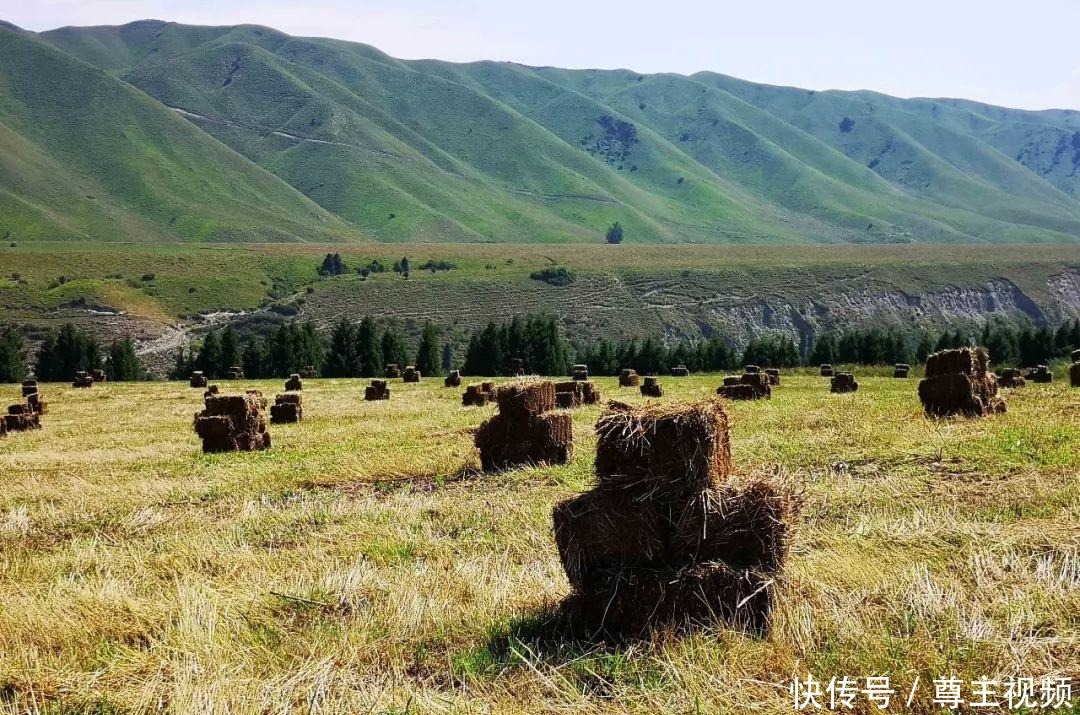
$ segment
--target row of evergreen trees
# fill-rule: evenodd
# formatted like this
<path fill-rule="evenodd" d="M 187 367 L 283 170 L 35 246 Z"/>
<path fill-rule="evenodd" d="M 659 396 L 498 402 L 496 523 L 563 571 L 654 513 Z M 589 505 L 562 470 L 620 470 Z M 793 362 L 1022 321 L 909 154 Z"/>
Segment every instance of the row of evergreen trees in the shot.
<path fill-rule="evenodd" d="M 548 375 L 566 375 L 571 366 L 569 345 L 560 333 L 556 319 L 549 316 L 534 316 L 526 318 L 515 316 L 510 322 L 500 325 L 489 323 L 484 329 L 474 332 L 470 337 L 464 362 L 461 369 L 464 374 L 479 376 L 512 375 L 516 368 L 516 360 L 521 359 L 525 373 Z"/>
<path fill-rule="evenodd" d="M 437 329 L 431 321 L 426 322 L 422 330 L 418 349 L 414 360 L 410 360 L 404 339 L 396 323 L 390 323 L 381 328 L 374 319 L 368 316 L 356 324 L 343 319 L 334 327 L 329 338 L 322 374 L 328 377 L 373 377 L 382 375 L 386 365 L 395 364 L 400 366 L 415 365 L 422 375 L 437 375 L 443 368 L 448 369 L 452 361 L 448 345 L 441 356 Z"/>
<path fill-rule="evenodd" d="M 317 371 L 323 365 L 325 351 L 324 340 L 311 322 L 301 324 L 294 322 L 283 324 L 263 338 L 248 338 L 242 342 L 232 325 L 206 335 L 198 348 L 191 347 L 179 350 L 170 376 L 174 379 L 186 379 L 194 370 L 199 370 L 212 379 L 225 377 L 231 367 L 242 367 L 246 377 L 254 379 L 286 376 L 300 372 L 305 366 L 313 366 Z"/>
<path fill-rule="evenodd" d="M 133 381 L 146 379 L 147 375 L 130 338 L 124 338 L 113 342 L 103 353 L 98 342 L 82 329 L 69 323 L 62 326 L 59 331 L 49 331 L 35 354 L 34 375 L 41 381 L 70 381 L 76 372 L 103 369 L 110 381 Z M 25 378 L 25 369 L 22 357 L 24 350 L 21 337 L 15 329 L 9 326 L 2 331 L 3 348 L 0 348 L 0 362 L 7 364 L 0 367 L 0 381 L 17 381 Z"/>

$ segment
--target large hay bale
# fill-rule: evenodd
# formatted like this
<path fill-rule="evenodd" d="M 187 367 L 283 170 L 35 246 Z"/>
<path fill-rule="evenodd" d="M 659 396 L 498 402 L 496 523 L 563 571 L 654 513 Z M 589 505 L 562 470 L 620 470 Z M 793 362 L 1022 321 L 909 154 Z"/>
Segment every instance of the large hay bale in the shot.
<path fill-rule="evenodd" d="M 893 378 L 901 379 L 909 377 L 910 365 L 905 363 L 896 363 L 894 366 Z"/>
<path fill-rule="evenodd" d="M 42 415 L 48 413 L 48 405 L 41 393 L 36 392 L 26 396 L 27 403 L 34 412 Z"/>
<path fill-rule="evenodd" d="M 34 429 L 38 429 L 41 427 L 39 414 L 29 409 L 25 412 L 13 413 L 9 410 L 9 414 L 3 415 L 2 419 L 5 427 L 5 431 L 9 432 L 26 431 Z"/>
<path fill-rule="evenodd" d="M 39 387 L 37 381 L 33 379 L 29 379 L 22 382 L 21 387 L 22 396 L 27 397 L 38 392 Z"/>
<path fill-rule="evenodd" d="M 619 383 L 620 387 L 635 387 L 640 385 L 640 377 L 636 371 L 630 368 L 625 368 L 620 372 L 619 379 Z"/>
<path fill-rule="evenodd" d="M 107 376 L 104 370 L 100 369 L 93 369 L 91 372 L 91 376 L 94 382 L 102 383 L 107 381 Z"/>
<path fill-rule="evenodd" d="M 266 429 L 265 409 L 266 401 L 256 390 L 240 395 L 213 395 L 205 399 L 205 409 L 195 417 L 195 431 L 203 441 L 203 452 L 250 451 L 267 449 L 270 445 L 270 436 Z"/>
<path fill-rule="evenodd" d="M 190 387 L 195 388 L 206 388 L 208 383 L 208 379 L 202 371 L 193 371 L 189 380 Z"/>
<path fill-rule="evenodd" d="M 1017 368 L 1003 368 L 997 374 L 998 386 L 1002 388 L 1017 388 L 1022 387 L 1027 383 L 1023 375 L 1023 371 Z"/>
<path fill-rule="evenodd" d="M 555 383 L 545 380 L 527 380 L 523 379 L 511 381 L 499 386 L 495 393 L 495 398 L 498 403 L 500 414 L 512 418 L 527 418 L 555 409 Z"/>
<path fill-rule="evenodd" d="M 584 404 L 589 405 L 598 404 L 603 401 L 601 394 L 594 381 L 588 380 L 581 383 L 582 399 Z"/>
<path fill-rule="evenodd" d="M 676 404 L 654 403 L 631 409 L 616 403 L 598 419 L 595 429 L 598 439 L 595 466 L 599 488 L 628 490 L 636 494 L 666 493 L 674 489 L 681 493 L 697 494 L 721 484 L 730 474 L 731 454 L 728 414 L 722 402 L 711 399 L 698 402 Z"/>
<path fill-rule="evenodd" d="M 462 405 L 466 407 L 475 406 L 486 406 L 491 398 L 491 393 L 483 389 L 483 385 L 472 384 L 467 386 L 462 396 Z"/>
<path fill-rule="evenodd" d="M 983 347 L 975 347 L 940 351 L 928 357 L 926 365 L 926 378 L 919 382 L 918 393 L 927 415 L 942 417 L 957 415 L 978 416 L 1005 411 L 1005 401 L 999 397 L 997 378 L 989 369 L 989 355 Z"/>
<path fill-rule="evenodd" d="M 421 373 L 417 370 L 415 366 L 410 365 L 403 370 L 401 376 L 404 383 L 419 383 L 421 380 Z"/>
<path fill-rule="evenodd" d="M 859 385 L 852 372 L 840 372 L 833 376 L 830 383 L 830 392 L 840 394 L 858 391 Z"/>
<path fill-rule="evenodd" d="M 1053 373 L 1047 365 L 1039 365 L 1027 372 L 1026 379 L 1034 383 L 1051 383 L 1053 380 Z"/>
<path fill-rule="evenodd" d="M 1071 364 L 1069 369 L 1070 383 L 1071 387 L 1080 387 L 1080 360 Z"/>
<path fill-rule="evenodd" d="M 688 377 L 690 373 L 689 369 L 684 365 L 680 364 L 675 366 L 671 368 L 670 372 L 672 377 Z"/>
<path fill-rule="evenodd" d="M 760 390 L 752 385 L 739 383 L 731 385 L 723 385 L 717 389 L 717 395 L 729 400 L 744 401 L 749 401 L 763 399 L 767 395 L 763 395 Z"/>
<path fill-rule="evenodd" d="M 819 371 L 820 376 L 825 377 L 834 377 L 834 367 L 830 364 L 821 364 Z"/>
<path fill-rule="evenodd" d="M 296 392 L 291 392 L 286 394 L 280 394 L 275 396 L 275 403 L 270 408 L 271 424 L 294 423 L 301 421 L 302 417 L 302 396 Z"/>
<path fill-rule="evenodd" d="M 767 368 L 763 371 L 767 378 L 770 386 L 776 386 L 780 385 L 780 373 L 778 368 Z"/>
<path fill-rule="evenodd" d="M 73 388 L 88 388 L 93 386 L 94 380 L 92 376 L 86 371 L 78 371 L 75 375 L 72 385 Z"/>
<path fill-rule="evenodd" d="M 500 413 L 481 424 L 476 433 L 474 442 L 479 451 L 482 467 L 485 472 L 501 471 L 519 466 L 547 464 L 564 464 L 570 460 L 573 450 L 572 427 L 572 415 L 564 412 L 553 412 L 525 417 L 508 415 Z"/>
<path fill-rule="evenodd" d="M 734 375 L 725 376 L 722 380 L 722 386 L 732 386 L 741 384 L 741 380 L 740 376 Z"/>
<path fill-rule="evenodd" d="M 444 378 L 444 387 L 459 387 L 461 384 L 461 376 L 459 370 L 453 370 Z"/>
<path fill-rule="evenodd" d="M 245 375 L 242 367 L 238 366 L 231 366 L 227 372 L 226 379 L 233 380 L 241 380 L 245 379 Z"/>
<path fill-rule="evenodd" d="M 588 380 L 589 377 L 587 365 L 583 364 L 575 364 L 572 369 L 571 376 L 573 380 L 583 381 Z"/>
<path fill-rule="evenodd" d="M 286 391 L 301 391 L 303 388 L 301 377 L 298 373 L 292 373 L 284 385 Z"/>
<path fill-rule="evenodd" d="M 722 386 L 717 389 L 717 394 L 727 399 L 736 400 L 748 400 L 767 399 L 771 398 L 771 387 L 769 375 L 762 372 L 748 372 L 740 376 L 728 376 L 724 378 Z"/>
<path fill-rule="evenodd" d="M 390 389 L 386 380 L 372 379 L 370 385 L 365 388 L 365 401 L 389 400 L 390 396 Z"/>
<path fill-rule="evenodd" d="M 663 390 L 658 380 L 658 376 L 645 376 L 643 379 L 643 383 L 640 387 L 640 391 L 641 395 L 649 397 L 659 398 L 663 396 Z"/>
<path fill-rule="evenodd" d="M 387 379 L 397 379 L 401 377 L 401 369 L 398 364 L 390 363 L 385 368 L 384 377 Z"/>

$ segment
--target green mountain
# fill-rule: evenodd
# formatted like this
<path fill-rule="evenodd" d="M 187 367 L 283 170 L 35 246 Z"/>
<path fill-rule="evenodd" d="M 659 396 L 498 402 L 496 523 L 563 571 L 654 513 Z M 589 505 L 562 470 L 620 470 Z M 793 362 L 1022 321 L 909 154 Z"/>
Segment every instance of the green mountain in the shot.
<path fill-rule="evenodd" d="M 326 39 L 298 38 L 259 26 L 199 27 L 146 20 L 119 27 L 66 28 L 30 36 L 0 29 L 0 142 L 32 157 L 0 160 L 6 177 L 26 174 L 42 183 L 5 184 L 0 228 L 25 237 L 70 236 L 278 240 L 326 235 L 396 241 L 596 242 L 614 220 L 624 225 L 628 242 L 967 242 L 1080 242 L 1080 112 L 1023 112 L 956 100 L 903 100 L 868 92 L 820 92 L 755 84 L 712 73 L 643 75 L 628 71 L 576 71 L 487 62 L 467 64 L 396 60 L 366 45 Z M 108 188 L 109 210 L 124 213 L 127 223 L 101 216 L 104 189 L 72 187 L 63 198 L 53 195 L 77 175 Z M 123 99 L 92 102 L 86 83 Z M 126 181 L 110 168 L 125 165 Z"/>

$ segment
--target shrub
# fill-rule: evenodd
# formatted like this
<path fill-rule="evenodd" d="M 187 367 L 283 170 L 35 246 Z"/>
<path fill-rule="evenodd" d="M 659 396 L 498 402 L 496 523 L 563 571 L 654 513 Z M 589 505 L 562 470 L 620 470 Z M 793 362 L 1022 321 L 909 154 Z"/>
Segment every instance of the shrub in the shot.
<path fill-rule="evenodd" d="M 530 279 L 544 282 L 554 286 L 564 286 L 573 283 L 576 279 L 575 274 L 569 269 L 565 267 L 552 267 L 530 273 Z"/>

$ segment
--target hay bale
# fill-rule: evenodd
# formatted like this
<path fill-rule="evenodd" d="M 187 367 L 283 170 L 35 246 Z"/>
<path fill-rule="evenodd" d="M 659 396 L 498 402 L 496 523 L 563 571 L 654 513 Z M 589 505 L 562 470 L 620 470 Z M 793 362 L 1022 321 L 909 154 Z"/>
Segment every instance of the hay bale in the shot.
<path fill-rule="evenodd" d="M 584 404 L 589 405 L 599 404 L 602 400 L 601 394 L 594 381 L 589 380 L 581 382 L 582 400 Z"/>
<path fill-rule="evenodd" d="M 390 363 L 385 368 L 384 377 L 387 379 L 397 379 L 401 377 L 401 369 L 398 364 Z"/>
<path fill-rule="evenodd" d="M 780 384 L 780 374 L 779 369 L 773 368 L 765 368 L 764 373 L 768 379 L 770 386 L 776 386 Z"/>
<path fill-rule="evenodd" d="M 285 391 L 301 391 L 303 388 L 301 377 L 298 373 L 292 373 L 285 383 Z"/>
<path fill-rule="evenodd" d="M 595 466 L 599 489 L 625 490 L 638 494 L 665 494 L 673 490 L 698 494 L 725 481 L 731 471 L 731 453 L 728 414 L 722 402 L 711 399 L 697 402 L 676 404 L 651 403 L 635 408 L 615 403 L 599 418 L 595 428 L 598 439 Z"/>
<path fill-rule="evenodd" d="M 941 351 L 928 357 L 926 365 L 926 378 L 919 382 L 918 393 L 927 415 L 942 417 L 960 415 L 975 417 L 1005 411 L 1005 402 L 998 394 L 997 377 L 989 371 L 989 358 L 985 348 L 977 347 Z"/>
<path fill-rule="evenodd" d="M 1071 351 L 1071 359 L 1074 364 L 1080 362 L 1080 349 Z"/>
<path fill-rule="evenodd" d="M 451 370 L 444 380 L 444 387 L 459 387 L 461 384 L 461 376 L 459 370 Z"/>
<path fill-rule="evenodd" d="M 231 366 L 227 372 L 226 379 L 233 380 L 241 380 L 245 379 L 245 375 L 242 367 L 238 366 Z"/>
<path fill-rule="evenodd" d="M 495 398 L 498 403 L 500 414 L 509 417 L 517 419 L 523 419 L 549 411 L 555 408 L 555 384 L 549 380 L 516 380 L 503 384 L 495 392 Z"/>
<path fill-rule="evenodd" d="M 619 383 L 620 387 L 635 387 L 640 385 L 640 376 L 631 368 L 625 368 L 620 372 L 619 379 Z"/>
<path fill-rule="evenodd" d="M 21 388 L 22 396 L 25 398 L 33 394 L 37 394 L 39 389 L 37 381 L 32 379 L 22 381 Z"/>
<path fill-rule="evenodd" d="M 302 417 L 302 396 L 298 393 L 292 392 L 285 394 L 280 394 L 275 396 L 275 403 L 270 408 L 271 420 L 271 424 L 288 423 L 295 423 L 301 421 Z"/>
<path fill-rule="evenodd" d="M 1023 387 L 1026 383 L 1022 370 L 1015 368 L 1003 368 L 997 374 L 998 386 L 1002 388 L 1016 388 Z"/>
<path fill-rule="evenodd" d="M 370 384 L 365 389 L 365 400 L 370 401 L 387 400 L 391 397 L 387 380 L 373 379 Z"/>
<path fill-rule="evenodd" d="M 744 374 L 757 374 L 761 372 L 760 366 L 754 365 L 745 365 L 744 368 Z"/>
<path fill-rule="evenodd" d="M 466 407 L 475 406 L 486 406 L 491 398 L 491 392 L 483 389 L 483 385 L 472 384 L 467 386 L 462 396 L 462 405 Z"/>
<path fill-rule="evenodd" d="M 746 401 L 762 399 L 763 397 L 760 390 L 751 385 L 738 383 L 738 384 L 721 386 L 717 390 L 717 395 L 730 400 Z"/>
<path fill-rule="evenodd" d="M 1071 387 L 1080 387 L 1080 360 L 1071 364 L 1069 369 L 1070 383 Z"/>
<path fill-rule="evenodd" d="M 526 465 L 563 464 L 568 463 L 573 453 L 572 416 L 564 412 L 552 412 L 524 417 L 499 413 L 482 424 L 475 434 L 475 444 L 479 451 L 482 467 L 485 472 L 495 472 Z"/>
<path fill-rule="evenodd" d="M 75 375 L 72 385 L 73 388 L 88 388 L 93 386 L 94 380 L 92 376 L 87 371 L 78 371 Z"/>
<path fill-rule="evenodd" d="M 834 377 L 834 367 L 830 364 L 821 364 L 820 367 L 820 376 L 827 377 Z"/>
<path fill-rule="evenodd" d="M 562 409 L 576 408 L 585 403 L 585 382 L 572 380 L 555 383 L 555 394 L 556 406 Z"/>
<path fill-rule="evenodd" d="M 1053 373 L 1047 365 L 1039 365 L 1027 372 L 1026 379 L 1035 383 L 1051 383 L 1053 380 Z"/>
<path fill-rule="evenodd" d="M 732 386 L 741 384 L 741 379 L 739 376 L 732 375 L 728 376 L 725 376 L 722 381 L 722 386 Z"/>
<path fill-rule="evenodd" d="M 640 391 L 641 395 L 649 397 L 659 398 L 663 396 L 663 390 L 656 376 L 645 376 L 643 379 L 643 383 L 640 387 Z"/>
<path fill-rule="evenodd" d="M 8 410 L 8 414 L 2 416 L 2 420 L 4 424 L 4 431 L 8 432 L 27 431 L 41 427 L 39 414 L 25 405 L 12 405 Z M 16 407 L 27 409 L 15 412 L 11 410 Z"/>
<path fill-rule="evenodd" d="M 690 373 L 689 369 L 684 365 L 680 364 L 672 367 L 670 372 L 672 377 L 688 377 Z"/>
<path fill-rule="evenodd" d="M 203 441 L 203 452 L 250 451 L 267 449 L 270 445 L 270 436 L 266 429 L 265 409 L 267 400 L 255 391 L 249 391 L 242 395 L 213 395 L 205 399 L 205 409 L 195 417 L 195 431 Z"/>
<path fill-rule="evenodd" d="M 748 372 L 740 376 L 728 376 L 724 378 L 722 386 L 717 389 L 717 394 L 727 399 L 736 400 L 748 400 L 767 399 L 771 398 L 771 385 L 769 376 L 762 372 Z"/>
<path fill-rule="evenodd" d="M 582 381 L 586 381 L 589 377 L 587 365 L 583 364 L 575 364 L 572 369 L 571 376 L 573 380 Z"/>
<path fill-rule="evenodd" d="M 402 380 L 406 383 L 419 383 L 421 380 L 421 373 L 412 365 L 406 367 L 402 373 Z"/>
<path fill-rule="evenodd" d="M 104 370 L 100 369 L 95 369 L 91 371 L 91 376 L 94 382 L 102 383 L 107 381 L 107 376 Z"/>
<path fill-rule="evenodd" d="M 206 388 L 208 383 L 208 379 L 202 371 L 193 371 L 189 380 L 189 386 L 193 388 Z"/>
<path fill-rule="evenodd" d="M 302 367 L 299 374 L 302 379 L 314 379 L 318 377 L 318 372 L 314 366 L 309 365 Z"/>
<path fill-rule="evenodd" d="M 905 363 L 896 363 L 894 366 L 893 378 L 908 378 L 910 370 L 910 365 Z"/>
<path fill-rule="evenodd" d="M 26 396 L 27 403 L 33 411 L 39 414 L 45 414 L 48 412 L 47 403 L 40 392 L 36 392 Z"/>
<path fill-rule="evenodd" d="M 830 392 L 840 394 L 858 391 L 859 385 L 852 372 L 840 372 L 832 377 L 830 385 Z"/>

